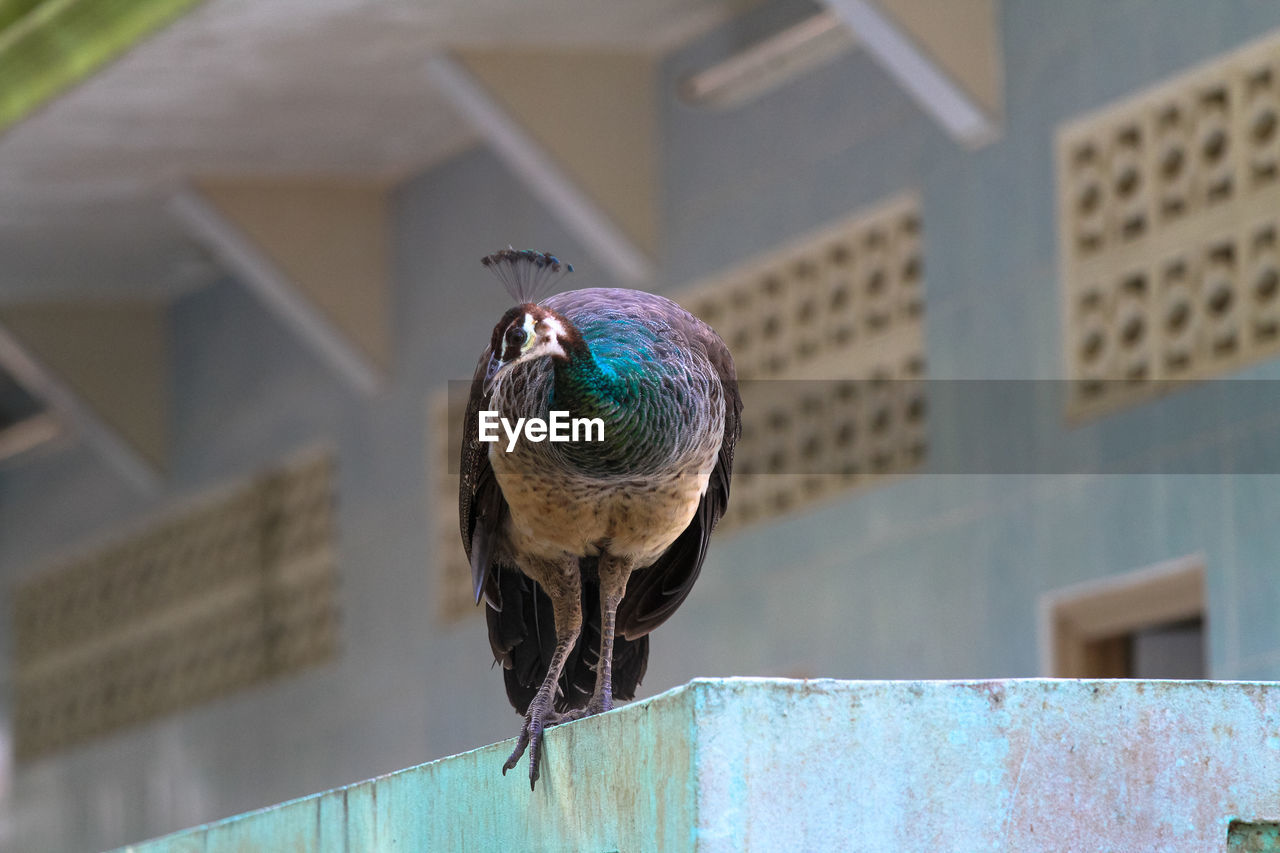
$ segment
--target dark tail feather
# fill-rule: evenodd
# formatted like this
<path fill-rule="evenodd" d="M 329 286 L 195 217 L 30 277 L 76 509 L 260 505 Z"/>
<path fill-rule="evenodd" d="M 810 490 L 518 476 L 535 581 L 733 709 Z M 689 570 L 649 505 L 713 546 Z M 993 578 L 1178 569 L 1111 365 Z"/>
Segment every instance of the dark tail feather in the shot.
<path fill-rule="evenodd" d="M 507 569 L 500 571 L 501 611 L 485 606 L 491 645 L 496 660 L 504 666 L 504 680 L 508 697 L 517 712 L 524 714 L 546 675 L 555 646 L 554 618 L 550 599 L 535 583 L 519 572 Z M 562 670 L 555 706 L 559 712 L 584 707 L 589 701 L 594 689 L 599 652 L 601 619 L 598 586 L 588 580 L 583 589 L 583 629 Z M 631 641 L 617 635 L 613 655 L 613 694 L 615 699 L 625 701 L 633 698 L 647 668 L 649 643 L 647 635 Z"/>
<path fill-rule="evenodd" d="M 615 645 L 613 659 L 613 695 L 616 700 L 627 701 L 634 699 L 638 687 L 646 673 L 649 653 L 649 637 L 647 635 L 636 640 L 627 640 L 619 636 L 615 637 Z"/>

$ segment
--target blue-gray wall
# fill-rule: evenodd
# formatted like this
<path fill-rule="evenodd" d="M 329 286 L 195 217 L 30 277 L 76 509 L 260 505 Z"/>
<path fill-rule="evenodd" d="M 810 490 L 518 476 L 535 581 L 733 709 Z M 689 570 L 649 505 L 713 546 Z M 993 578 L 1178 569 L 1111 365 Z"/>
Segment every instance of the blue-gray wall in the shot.
<path fill-rule="evenodd" d="M 317 440 L 337 448 L 344 649 L 339 663 L 33 764 L 18 772 L 7 815 L 10 850 L 98 848 L 293 797 L 511 736 L 519 727 L 491 663 L 480 613 L 461 626 L 438 623 L 432 599 L 426 399 L 448 379 L 466 379 L 506 298 L 475 261 L 506 243 L 551 247 L 577 264 L 576 285 L 609 283 L 601 271 L 487 152 L 471 151 L 402 186 L 396 197 L 395 362 L 391 387 L 372 400 L 351 393 L 232 280 L 188 296 L 174 306 L 174 471 L 166 495 L 147 502 L 83 450 L 49 457 L 0 475 L 0 578 L 23 578 L 65 547 L 103 537 L 205 487 L 229 481 Z M 1215 678 L 1280 678 L 1280 477 L 1227 472 L 1280 471 L 1280 439 L 1262 423 L 1213 416 L 1222 393 L 1209 384 L 1066 434 L 1055 418 L 1035 441 L 1071 443 L 1095 471 L 1150 445 L 1152 431 L 1177 440 L 1159 463 L 1169 474 L 1009 473 L 980 461 L 908 478 L 714 544 L 696 591 L 655 638 L 645 692 L 656 692 L 698 675 L 806 674 L 857 679 L 1037 675 L 1036 604 L 1043 591 L 1199 551 L 1208 566 L 1210 671 Z M 923 202 L 929 375 L 945 379 L 1052 379 L 1060 374 L 1053 142 L 1056 125 L 1280 26 L 1280 5 L 1251 1 L 1005 0 L 1003 16 L 1006 120 L 1001 140 L 974 153 L 954 145 L 864 53 L 853 53 L 740 110 L 710 114 L 665 101 L 665 237 L 658 288 L 670 291 L 903 189 L 917 189 Z M 776 20 L 808 7 L 771 4 L 668 57 L 663 88 Z M 978 455 L 1017 441 L 996 418 L 974 434 Z M 936 444 L 948 447 L 946 408 L 930 415 Z M 0 678 L 10 703 L 7 634 Z M 1277 378 L 1275 363 L 1247 375 Z"/>

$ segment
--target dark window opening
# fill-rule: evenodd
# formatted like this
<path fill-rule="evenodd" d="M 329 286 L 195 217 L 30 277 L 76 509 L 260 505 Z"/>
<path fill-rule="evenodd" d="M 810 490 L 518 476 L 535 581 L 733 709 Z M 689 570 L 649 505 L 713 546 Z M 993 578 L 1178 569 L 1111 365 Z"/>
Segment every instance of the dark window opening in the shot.
<path fill-rule="evenodd" d="M 1084 644 L 1083 677 L 1162 679 L 1198 679 L 1207 677 L 1204 618 L 1195 617 L 1157 625 L 1126 633 L 1090 640 Z"/>

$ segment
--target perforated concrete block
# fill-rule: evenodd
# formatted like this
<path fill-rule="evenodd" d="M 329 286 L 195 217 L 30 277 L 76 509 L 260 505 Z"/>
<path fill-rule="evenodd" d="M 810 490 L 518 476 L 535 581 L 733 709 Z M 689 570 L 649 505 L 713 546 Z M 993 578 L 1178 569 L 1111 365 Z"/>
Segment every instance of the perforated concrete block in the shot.
<path fill-rule="evenodd" d="M 264 473 L 250 482 L 202 499 L 195 508 L 155 521 L 133 534 L 87 550 L 33 576 L 15 589 L 15 751 L 20 759 L 30 759 L 330 659 L 337 651 L 338 614 L 333 511 L 333 457 L 323 452 Z"/>
<path fill-rule="evenodd" d="M 470 568 L 461 539 L 458 519 L 459 469 L 462 436 L 461 423 L 466 408 L 465 383 L 455 382 L 431 396 L 428 405 L 428 450 L 432 472 L 432 491 L 430 504 L 435 610 L 445 621 L 456 621 L 474 613 L 476 607 L 471 583 Z"/>
<path fill-rule="evenodd" d="M 1059 216 L 1066 376 L 1074 381 L 1068 409 L 1072 417 L 1088 417 L 1169 389 L 1173 382 L 1217 376 L 1280 352 L 1280 284 L 1276 253 L 1277 230 L 1280 226 L 1280 36 L 1272 36 L 1063 127 L 1058 137 Z"/>
<path fill-rule="evenodd" d="M 676 295 L 677 301 L 714 327 L 733 352 L 744 403 L 742 438 L 736 450 L 731 502 L 721 529 L 764 521 L 837 494 L 916 469 L 927 455 L 927 407 L 925 403 L 924 303 L 920 208 L 916 198 L 905 194 L 854 215 Z"/>

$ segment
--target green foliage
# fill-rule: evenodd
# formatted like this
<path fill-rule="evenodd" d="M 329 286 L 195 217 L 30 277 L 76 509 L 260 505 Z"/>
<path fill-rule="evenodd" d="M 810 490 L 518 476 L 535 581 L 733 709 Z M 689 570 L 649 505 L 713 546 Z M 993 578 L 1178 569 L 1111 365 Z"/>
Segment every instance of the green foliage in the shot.
<path fill-rule="evenodd" d="M 0 33 L 24 17 L 34 8 L 51 0 L 0 0 Z"/>
<path fill-rule="evenodd" d="M 193 6 L 198 0 L 0 0 L 0 132 L 10 127 L 55 96 L 86 77 L 139 41 Z"/>

